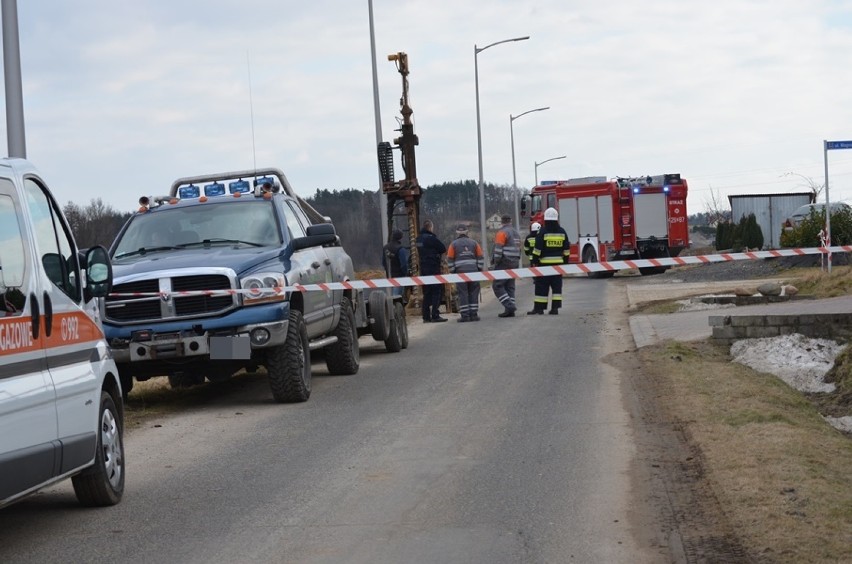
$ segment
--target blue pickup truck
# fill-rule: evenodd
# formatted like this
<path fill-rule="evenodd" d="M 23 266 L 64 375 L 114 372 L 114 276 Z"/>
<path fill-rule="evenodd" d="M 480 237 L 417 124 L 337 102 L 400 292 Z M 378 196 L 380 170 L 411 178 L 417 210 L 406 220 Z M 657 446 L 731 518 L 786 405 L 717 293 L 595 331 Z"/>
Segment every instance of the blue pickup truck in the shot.
<path fill-rule="evenodd" d="M 359 336 L 369 334 L 395 353 L 409 344 L 403 303 L 383 290 L 366 293 L 358 290 L 292 291 L 293 286 L 353 280 L 353 265 L 331 223 L 295 194 L 281 170 L 266 168 L 176 179 L 168 196 L 140 198 L 140 209 L 127 221 L 110 248 L 114 277 L 113 290 L 103 303 L 103 328 L 119 369 L 125 397 L 136 381 L 167 375 L 173 388 L 226 379 L 241 370 L 266 369 L 273 397 L 280 402 L 305 402 L 311 394 L 311 351 L 322 349 L 330 374 L 356 374 L 360 363 Z"/>

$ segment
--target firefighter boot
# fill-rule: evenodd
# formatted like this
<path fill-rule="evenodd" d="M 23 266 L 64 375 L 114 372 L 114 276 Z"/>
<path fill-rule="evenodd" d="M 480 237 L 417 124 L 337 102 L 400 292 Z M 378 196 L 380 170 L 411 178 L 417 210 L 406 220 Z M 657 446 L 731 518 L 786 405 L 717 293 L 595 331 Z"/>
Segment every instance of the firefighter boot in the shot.
<path fill-rule="evenodd" d="M 556 306 L 552 306 L 549 312 L 547 312 L 551 315 L 558 315 L 559 311 L 559 308 Z"/>
<path fill-rule="evenodd" d="M 544 307 L 541 307 L 540 304 L 534 304 L 534 309 L 528 312 L 527 311 L 527 315 L 543 315 L 544 311 Z"/>

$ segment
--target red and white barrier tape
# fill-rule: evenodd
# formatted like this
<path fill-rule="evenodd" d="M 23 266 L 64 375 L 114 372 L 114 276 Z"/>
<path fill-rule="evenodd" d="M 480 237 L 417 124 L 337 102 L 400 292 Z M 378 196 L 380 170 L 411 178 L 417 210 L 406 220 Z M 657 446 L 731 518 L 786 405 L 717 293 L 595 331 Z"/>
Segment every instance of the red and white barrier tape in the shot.
<path fill-rule="evenodd" d="M 583 263 L 466 273 L 367 280 L 357 280 L 289 286 L 271 289 L 243 289 L 176 291 L 170 293 L 170 297 L 191 296 L 215 296 L 241 294 L 257 296 L 268 294 L 278 294 L 296 291 L 300 292 L 337 290 L 390 288 L 410 286 L 530 278 L 544 276 L 607 272 L 648 267 L 680 266 L 721 262 L 822 254 L 829 255 L 833 252 L 852 252 L 852 245 L 842 246 L 803 248 L 710 255 L 589 263 Z M 140 297 L 163 296 L 164 292 L 135 292 L 131 293 L 111 293 L 110 297 Z"/>

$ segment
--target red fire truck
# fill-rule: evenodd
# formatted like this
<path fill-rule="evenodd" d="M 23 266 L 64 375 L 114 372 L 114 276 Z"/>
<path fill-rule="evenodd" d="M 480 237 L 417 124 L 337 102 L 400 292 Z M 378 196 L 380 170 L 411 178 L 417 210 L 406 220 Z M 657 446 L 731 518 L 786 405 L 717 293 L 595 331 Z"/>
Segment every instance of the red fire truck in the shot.
<path fill-rule="evenodd" d="M 571 244 L 571 263 L 588 263 L 604 261 L 644 259 L 677 256 L 688 244 L 688 230 L 686 204 L 688 183 L 676 173 L 636 178 L 619 178 L 593 177 L 541 182 L 522 203 L 523 215 L 529 212 L 529 221 L 544 224 L 543 213 L 549 207 L 557 208 L 561 226 L 567 231 Z M 663 273 L 668 267 L 644 267 L 639 269 L 642 275 Z M 589 273 L 594 277 L 611 277 L 615 272 Z"/>

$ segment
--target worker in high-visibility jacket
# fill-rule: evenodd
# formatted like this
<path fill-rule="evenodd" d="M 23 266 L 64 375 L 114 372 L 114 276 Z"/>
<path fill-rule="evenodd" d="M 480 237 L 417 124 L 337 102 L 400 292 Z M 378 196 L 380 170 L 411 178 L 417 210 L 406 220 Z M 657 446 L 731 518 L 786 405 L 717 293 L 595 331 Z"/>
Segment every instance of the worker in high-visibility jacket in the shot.
<path fill-rule="evenodd" d="M 544 225 L 538 232 L 533 250 L 532 266 L 555 266 L 567 263 L 570 255 L 570 244 L 566 231 L 559 225 L 557 209 L 551 207 L 544 210 Z M 557 274 L 535 278 L 535 293 L 533 310 L 529 311 L 527 315 L 539 315 L 544 313 L 548 305 L 548 294 L 551 293 L 550 299 L 551 303 L 549 314 L 557 315 L 562 303 L 562 275 Z"/>
<path fill-rule="evenodd" d="M 493 252 L 491 258 L 491 270 L 504 270 L 515 269 L 520 266 L 521 251 L 521 237 L 519 232 L 512 224 L 512 217 L 505 213 L 501 218 L 501 227 L 495 236 Z M 495 280 L 492 284 L 492 289 L 500 304 L 504 307 L 504 311 L 497 316 L 501 318 L 514 317 L 516 309 L 515 296 L 515 282 L 513 278 Z"/>
<path fill-rule="evenodd" d="M 484 269 L 485 261 L 483 252 L 480 244 L 468 237 L 468 226 L 460 223 L 456 230 L 456 239 L 448 246 L 447 255 L 447 261 L 450 273 L 461 273 L 478 272 Z M 480 281 L 463 281 L 455 283 L 459 299 L 459 309 L 460 317 L 457 322 L 474 322 L 480 320 L 478 313 L 480 290 Z"/>

